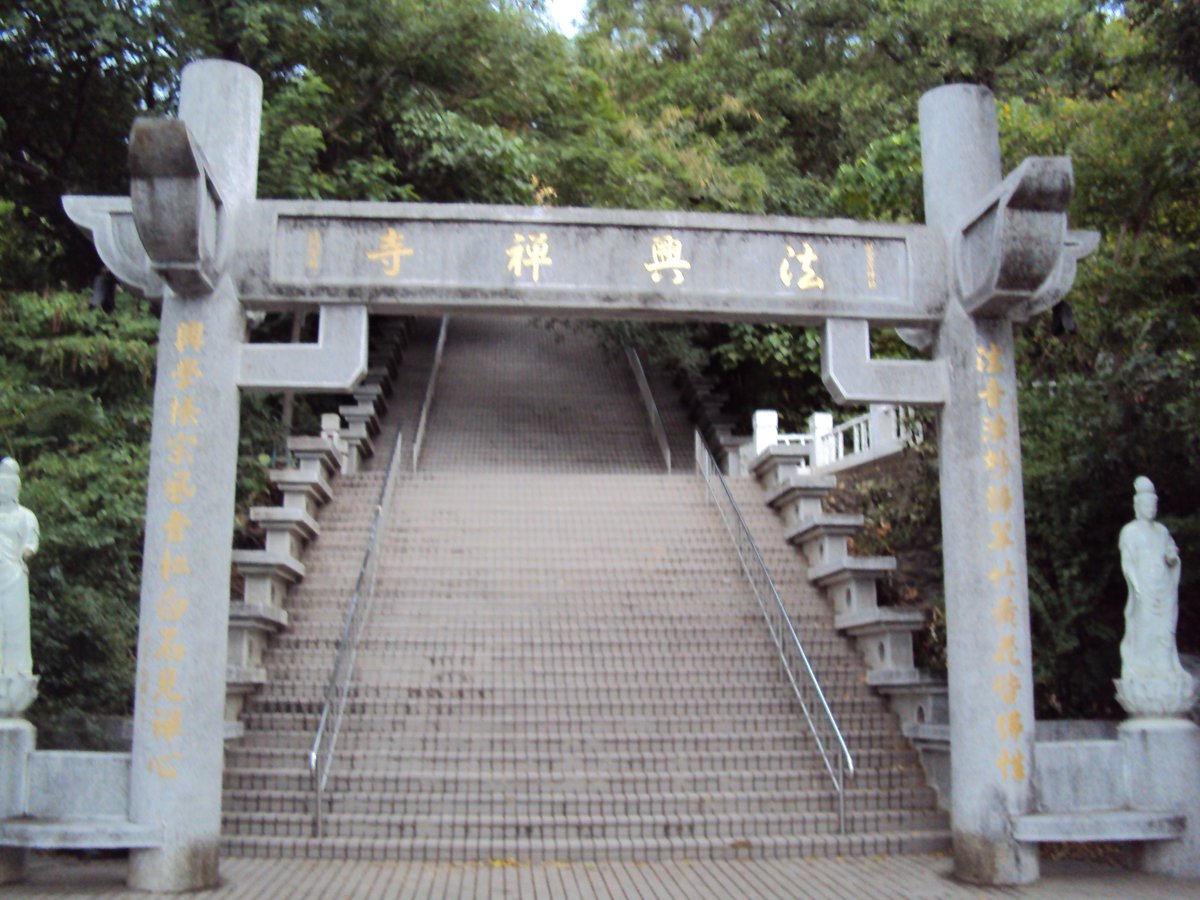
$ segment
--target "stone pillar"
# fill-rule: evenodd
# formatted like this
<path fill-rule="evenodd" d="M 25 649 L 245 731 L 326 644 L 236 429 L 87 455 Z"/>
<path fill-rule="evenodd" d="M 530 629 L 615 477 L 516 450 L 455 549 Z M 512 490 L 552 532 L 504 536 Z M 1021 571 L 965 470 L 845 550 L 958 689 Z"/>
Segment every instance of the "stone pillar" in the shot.
<path fill-rule="evenodd" d="M 185 298 L 165 290 L 157 364 L 141 595 L 130 809 L 132 821 L 161 829 L 162 847 L 131 851 L 129 881 L 131 887 L 154 891 L 187 891 L 217 887 L 223 758 L 223 721 L 232 528 L 239 423 L 238 360 L 245 329 L 243 312 L 230 277 L 221 274 L 211 294 Z M 189 65 L 183 73 L 180 113 L 219 181 L 224 217 L 216 237 L 219 267 L 239 211 L 255 195 L 261 88 L 259 77 L 246 68 L 225 62 L 206 61 Z"/>
<path fill-rule="evenodd" d="M 953 789 L 951 807 L 956 876 L 977 884 L 1022 884 L 1038 879 L 1037 845 L 1012 840 L 1009 818 L 1030 812 L 1034 719 L 1023 500 L 1012 326 L 1006 319 L 973 318 L 952 298 L 935 341 L 935 358 L 949 364 L 950 396 L 940 413 L 939 441 Z M 950 248 L 970 209 L 1002 180 L 993 96 L 983 88 L 955 84 L 931 91 L 920 99 L 920 120 L 927 224 L 943 232 Z"/>
<path fill-rule="evenodd" d="M 773 410 L 756 410 L 752 416 L 755 458 L 769 447 L 774 446 L 778 439 L 778 413 Z"/>
<path fill-rule="evenodd" d="M 808 426 L 813 442 L 813 452 L 811 467 L 816 469 L 836 461 L 837 456 L 834 446 L 825 438 L 833 433 L 834 425 L 833 414 L 824 412 L 817 412 L 810 415 Z"/>
<path fill-rule="evenodd" d="M 897 422 L 899 411 L 898 407 L 890 404 L 870 404 L 869 411 L 870 449 L 874 451 L 882 451 L 902 445 L 903 441 L 898 438 L 897 433 L 898 429 Z"/>

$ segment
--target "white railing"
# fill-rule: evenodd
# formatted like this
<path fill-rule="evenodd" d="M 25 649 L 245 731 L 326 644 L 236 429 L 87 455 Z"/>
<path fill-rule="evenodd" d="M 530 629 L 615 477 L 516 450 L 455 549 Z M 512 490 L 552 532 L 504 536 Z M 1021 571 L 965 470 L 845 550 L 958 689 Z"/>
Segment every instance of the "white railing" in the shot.
<path fill-rule="evenodd" d="M 637 351 L 632 346 L 626 346 L 625 350 L 628 361 L 638 386 L 640 395 L 648 416 L 652 431 L 664 460 L 667 472 L 672 472 L 672 462 L 668 436 L 652 391 Z"/>
<path fill-rule="evenodd" d="M 778 431 L 778 414 L 771 410 L 758 410 L 754 416 L 753 450 L 755 457 L 771 446 L 786 445 L 813 445 L 812 470 L 816 472 L 846 469 L 900 452 L 906 447 L 923 443 L 924 436 L 920 421 L 913 408 L 878 404 L 871 406 L 869 412 L 835 425 L 831 413 L 817 413 L 810 417 L 808 433 L 782 433 Z"/>
<path fill-rule="evenodd" d="M 421 409 L 412 449 L 411 468 L 415 472 L 418 467 L 427 425 L 435 394 L 436 385 L 448 332 L 449 316 L 443 316 L 441 322 L 433 361 Z"/>
<path fill-rule="evenodd" d="M 369 616 L 374 597 L 380 554 L 380 544 L 386 531 L 394 493 L 400 470 L 402 435 L 397 434 L 378 499 L 359 572 L 347 606 L 334 661 L 323 692 L 323 706 L 308 754 L 308 767 L 312 791 L 312 830 L 315 837 L 323 837 L 323 798 L 334 760 L 338 738 L 347 703 L 353 691 L 359 640 Z"/>
<path fill-rule="evenodd" d="M 799 635 L 749 529 L 726 482 L 700 433 L 694 435 L 696 473 L 706 485 L 709 498 L 715 505 L 727 530 L 776 647 L 780 663 L 797 700 L 818 752 L 830 777 L 837 798 L 839 831 L 846 833 L 845 801 L 846 779 L 855 773 L 855 765 L 845 739 L 803 646 Z"/>

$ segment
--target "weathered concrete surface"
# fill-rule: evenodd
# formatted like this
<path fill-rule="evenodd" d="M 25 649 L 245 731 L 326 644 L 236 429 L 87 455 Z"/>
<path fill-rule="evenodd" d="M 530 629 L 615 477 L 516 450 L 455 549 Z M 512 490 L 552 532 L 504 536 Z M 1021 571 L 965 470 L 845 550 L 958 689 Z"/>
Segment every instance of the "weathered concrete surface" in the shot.
<path fill-rule="evenodd" d="M 1046 812 L 1081 812 L 1091 810 L 1115 810 L 1125 808 L 1129 799 L 1121 744 L 1115 740 L 1090 740 L 1038 741 L 1036 745 L 1036 767 L 1033 777 L 1036 810 Z"/>
<path fill-rule="evenodd" d="M 28 771 L 28 800 L 26 813 L 41 818 L 54 818 L 96 816 L 112 816 L 124 819 L 128 816 L 130 755 L 126 753 L 63 751 L 39 751 L 30 756 Z"/>
<path fill-rule="evenodd" d="M 1126 810 L 1056 813 L 1042 813 L 1019 817 L 1013 820 L 1013 831 L 1018 840 L 1036 842 L 1150 842 L 1178 840 L 1185 833 L 1186 819 L 1180 814 Z"/>

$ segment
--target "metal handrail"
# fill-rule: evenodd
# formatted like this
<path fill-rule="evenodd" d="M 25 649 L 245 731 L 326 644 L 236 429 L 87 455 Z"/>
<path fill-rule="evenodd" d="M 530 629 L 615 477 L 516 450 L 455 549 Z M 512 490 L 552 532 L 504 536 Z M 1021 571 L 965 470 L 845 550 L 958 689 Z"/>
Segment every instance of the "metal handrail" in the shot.
<path fill-rule="evenodd" d="M 402 438 L 399 433 L 390 456 L 363 559 L 345 617 L 333 665 L 324 689 L 324 703 L 308 756 L 308 766 L 313 788 L 313 832 L 316 837 L 322 837 L 323 796 L 332 765 L 346 704 L 351 688 L 360 634 L 368 617 L 374 596 L 379 555 L 378 550 L 380 537 L 384 532 L 400 467 Z"/>
<path fill-rule="evenodd" d="M 845 833 L 845 777 L 855 773 L 854 761 L 801 642 L 797 631 L 727 484 L 699 432 L 695 436 L 696 471 L 704 481 L 710 497 L 715 504 L 729 533 L 778 651 L 780 661 L 800 705 L 837 794 L 840 832 Z"/>
<path fill-rule="evenodd" d="M 671 452 L 665 426 L 651 389 L 644 369 L 636 350 L 631 346 L 625 346 L 625 352 L 639 389 L 640 394 L 650 420 L 650 424 L 660 449 L 663 455 L 668 474 L 672 469 Z"/>
<path fill-rule="evenodd" d="M 447 315 L 442 317 L 433 362 L 431 366 L 428 380 L 413 444 L 412 455 L 412 471 L 417 470 L 424 439 L 428 417 L 431 409 L 437 380 L 447 336 L 450 317 Z"/>

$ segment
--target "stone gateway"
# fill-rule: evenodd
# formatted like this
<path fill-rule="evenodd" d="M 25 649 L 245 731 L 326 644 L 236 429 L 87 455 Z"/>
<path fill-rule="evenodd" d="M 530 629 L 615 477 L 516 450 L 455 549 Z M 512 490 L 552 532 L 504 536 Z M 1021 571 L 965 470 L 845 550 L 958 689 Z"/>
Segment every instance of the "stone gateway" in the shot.
<path fill-rule="evenodd" d="M 157 840 L 131 854 L 130 881 L 142 889 L 184 891 L 216 885 L 221 798 L 223 673 L 211 661 L 225 658 L 239 390 L 346 390 L 365 371 L 367 314 L 514 313 L 592 318 L 790 322 L 822 328 L 822 376 L 837 401 L 923 404 L 939 408 L 950 692 L 955 860 L 958 876 L 977 883 L 1018 884 L 1038 878 L 1037 846 L 1014 837 L 1011 823 L 1032 809 L 1033 727 L 1032 672 L 1013 326 L 1057 304 L 1074 280 L 1076 261 L 1096 248 L 1098 235 L 1068 230 L 1066 212 L 1074 185 L 1070 159 L 1031 157 L 1003 178 L 993 96 L 983 88 L 954 84 L 927 93 L 919 104 L 927 224 L 902 225 L 772 217 L 543 208 L 257 200 L 255 195 L 262 83 L 252 71 L 230 63 L 203 60 L 184 69 L 179 120 L 138 120 L 131 138 L 131 197 L 65 197 L 66 210 L 94 239 L 105 265 L 128 286 L 163 301 L 149 484 L 139 646 L 139 685 L 172 684 L 169 705 L 138 691 L 129 802 L 132 822 L 154 830 Z M 249 344 L 245 340 L 245 311 L 321 311 L 321 336 L 316 345 Z M 870 327 L 898 327 L 907 341 L 933 350 L 926 360 L 872 360 Z"/>

